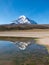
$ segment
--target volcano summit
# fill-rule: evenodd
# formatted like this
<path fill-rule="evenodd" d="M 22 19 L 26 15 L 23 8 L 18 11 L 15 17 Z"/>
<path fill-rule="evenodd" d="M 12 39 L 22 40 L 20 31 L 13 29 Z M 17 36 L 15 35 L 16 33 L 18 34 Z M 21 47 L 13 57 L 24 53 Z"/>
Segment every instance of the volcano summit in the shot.
<path fill-rule="evenodd" d="M 19 17 L 18 18 L 18 19 L 13 21 L 13 23 L 18 24 L 38 24 L 33 20 L 32 20 L 27 17 L 23 15 Z"/>

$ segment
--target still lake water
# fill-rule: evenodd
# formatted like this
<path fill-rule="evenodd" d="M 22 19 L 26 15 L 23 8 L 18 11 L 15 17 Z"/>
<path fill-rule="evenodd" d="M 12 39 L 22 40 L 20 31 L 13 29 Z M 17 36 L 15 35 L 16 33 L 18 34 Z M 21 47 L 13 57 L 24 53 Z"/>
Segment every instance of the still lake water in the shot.
<path fill-rule="evenodd" d="M 13 42 L 0 40 L 0 65 L 49 65 L 48 58 L 49 58 L 48 54 L 49 55 L 47 50 L 46 47 L 32 42 L 33 41 L 26 41 L 22 42 L 24 41 L 19 41 Z"/>

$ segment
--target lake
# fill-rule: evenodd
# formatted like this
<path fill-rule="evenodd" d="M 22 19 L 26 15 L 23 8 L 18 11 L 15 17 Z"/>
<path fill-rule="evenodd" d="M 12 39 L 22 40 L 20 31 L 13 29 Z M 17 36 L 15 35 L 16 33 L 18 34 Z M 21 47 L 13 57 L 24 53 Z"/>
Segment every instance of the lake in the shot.
<path fill-rule="evenodd" d="M 0 65 L 49 65 L 49 54 L 47 48 L 45 46 L 37 44 L 35 40 L 31 39 L 29 40 L 25 38 L 25 41 L 24 39 L 22 40 L 18 40 L 14 41 L 14 42 L 10 40 L 11 41 L 7 40 L 0 40 Z"/>

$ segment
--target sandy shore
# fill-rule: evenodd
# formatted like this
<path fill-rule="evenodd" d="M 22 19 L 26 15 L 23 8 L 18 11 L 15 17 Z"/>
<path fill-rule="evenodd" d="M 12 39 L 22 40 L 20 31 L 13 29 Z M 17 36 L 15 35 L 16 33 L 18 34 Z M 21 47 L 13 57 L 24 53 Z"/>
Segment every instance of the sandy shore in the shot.
<path fill-rule="evenodd" d="M 30 32 L 24 31 L 13 31 L 15 32 L 11 31 L 7 31 L 3 32 L 0 32 L 0 36 L 5 36 L 18 37 L 36 37 L 40 38 L 43 37 L 41 38 L 45 37 L 49 37 L 49 32 L 45 31 L 43 32 L 35 31 L 37 32 L 28 31 Z"/>
<path fill-rule="evenodd" d="M 39 31 L 34 32 L 32 31 L 27 32 L 29 31 L 6 31 L 4 32 L 0 32 L 0 36 L 7 36 L 11 37 L 9 36 L 14 37 L 27 37 L 38 38 L 37 41 L 37 43 L 47 45 L 49 45 L 49 32 L 45 31 L 41 31 L 43 32 Z"/>

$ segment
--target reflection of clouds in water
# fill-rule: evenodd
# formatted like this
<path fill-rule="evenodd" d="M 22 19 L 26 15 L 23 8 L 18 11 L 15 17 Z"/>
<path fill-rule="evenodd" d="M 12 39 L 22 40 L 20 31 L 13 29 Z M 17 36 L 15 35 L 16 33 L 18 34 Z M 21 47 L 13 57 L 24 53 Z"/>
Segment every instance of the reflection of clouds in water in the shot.
<path fill-rule="evenodd" d="M 30 43 L 31 45 L 31 42 L 16 42 L 17 46 L 20 50 L 25 50 Z"/>

